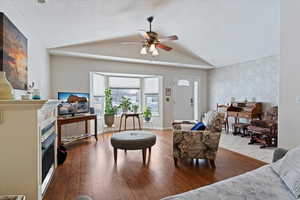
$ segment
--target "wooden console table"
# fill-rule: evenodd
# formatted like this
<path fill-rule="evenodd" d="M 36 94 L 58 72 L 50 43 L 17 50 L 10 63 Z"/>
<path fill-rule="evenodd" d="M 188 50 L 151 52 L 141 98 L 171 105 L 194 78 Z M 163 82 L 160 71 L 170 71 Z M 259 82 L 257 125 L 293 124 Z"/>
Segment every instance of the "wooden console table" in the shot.
<path fill-rule="evenodd" d="M 262 103 L 260 102 L 246 102 L 248 103 L 242 102 L 233 102 L 227 109 L 227 117 L 226 119 L 227 127 L 229 127 L 228 124 L 228 118 L 233 116 L 235 123 L 239 123 L 239 119 L 242 118 L 243 118 L 250 121 L 254 119 L 260 119 L 262 114 Z"/>
<path fill-rule="evenodd" d="M 127 119 L 128 117 L 132 117 L 133 119 L 133 127 L 135 130 L 135 118 L 139 119 L 138 120 L 139 128 L 141 130 L 140 115 L 139 113 L 123 113 L 121 116 L 120 120 L 119 131 L 121 131 L 122 127 L 123 116 L 125 119 L 125 129 L 126 131 Z"/>
<path fill-rule="evenodd" d="M 85 121 L 85 137 L 94 136 L 96 140 L 97 141 L 98 141 L 97 132 L 97 115 L 95 114 L 86 114 L 84 115 L 80 115 L 72 117 L 61 117 L 63 116 L 58 117 L 57 123 L 58 133 L 58 145 L 60 145 L 62 144 L 61 137 L 61 129 L 62 125 L 67 124 L 73 123 L 77 123 L 83 121 Z M 90 134 L 88 134 L 88 121 L 90 120 L 94 120 L 95 126 L 94 124 L 94 128 L 95 134 L 94 135 Z"/>

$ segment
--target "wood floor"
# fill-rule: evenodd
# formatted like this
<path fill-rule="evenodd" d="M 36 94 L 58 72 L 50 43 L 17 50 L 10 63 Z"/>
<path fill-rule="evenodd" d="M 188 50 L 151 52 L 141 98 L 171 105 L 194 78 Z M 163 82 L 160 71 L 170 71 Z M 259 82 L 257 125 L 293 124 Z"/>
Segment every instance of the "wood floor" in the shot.
<path fill-rule="evenodd" d="M 172 154 L 172 135 L 171 131 L 154 131 L 157 135 L 157 143 L 152 149 L 151 156 L 146 165 L 142 164 L 142 151 L 128 151 L 125 155 L 125 151 L 119 151 L 117 165 L 114 164 L 113 155 L 113 150 L 110 144 L 110 138 L 111 134 L 102 135 L 97 142 L 92 138 L 81 141 L 73 145 L 68 147 L 68 157 L 66 161 L 63 165 L 59 166 L 51 183 L 45 195 L 44 200 L 74 200 L 77 195 L 88 195 L 94 200 L 154 200 L 180 193 L 216 182 L 231 177 L 238 175 L 257 168 L 265 164 L 264 162 L 253 159 L 225 149 L 219 148 L 218 155 L 216 161 L 216 169 L 211 169 L 206 161 L 186 161 L 180 162 L 177 168 L 174 166 Z"/>

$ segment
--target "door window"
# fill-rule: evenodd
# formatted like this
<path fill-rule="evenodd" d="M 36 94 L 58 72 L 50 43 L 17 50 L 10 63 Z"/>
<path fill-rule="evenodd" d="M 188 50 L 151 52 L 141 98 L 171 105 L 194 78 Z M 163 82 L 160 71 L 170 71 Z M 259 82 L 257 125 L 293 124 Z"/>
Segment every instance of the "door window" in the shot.
<path fill-rule="evenodd" d="M 178 80 L 177 83 L 178 87 L 179 86 L 189 87 L 190 85 L 189 81 L 187 80 Z"/>

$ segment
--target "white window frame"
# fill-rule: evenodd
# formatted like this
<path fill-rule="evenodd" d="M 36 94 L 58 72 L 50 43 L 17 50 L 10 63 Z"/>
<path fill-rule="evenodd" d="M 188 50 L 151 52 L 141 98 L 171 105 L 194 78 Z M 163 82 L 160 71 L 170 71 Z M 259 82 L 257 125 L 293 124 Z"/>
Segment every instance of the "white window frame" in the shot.
<path fill-rule="evenodd" d="M 139 90 L 139 105 L 138 105 L 141 112 L 142 112 L 142 91 L 143 93 L 141 85 L 142 81 L 141 78 L 136 77 L 132 76 L 120 76 L 108 75 L 107 78 L 107 83 L 106 87 L 110 89 L 120 89 L 124 90 L 129 89 L 127 90 L 134 89 Z M 134 78 L 139 79 L 140 84 L 139 85 L 141 86 L 137 87 L 110 87 L 109 81 L 109 77 L 110 79 L 111 77 L 122 78 Z M 119 116 L 118 114 L 117 116 Z"/>
<path fill-rule="evenodd" d="M 107 82 L 107 78 L 106 76 L 101 74 L 102 73 L 94 72 L 90 72 L 90 105 L 91 107 L 94 106 L 94 98 L 96 97 L 103 97 L 104 100 L 105 96 L 105 93 L 103 96 L 101 95 L 94 95 L 93 88 L 94 90 L 94 83 L 93 78 L 95 77 L 92 75 L 96 74 L 100 75 L 104 77 L 104 85 L 105 83 L 104 87 L 106 90 Z M 99 118 L 103 118 L 104 114 L 102 115 L 97 115 L 98 120 Z M 105 100 L 102 106 L 103 114 L 104 112 L 104 108 Z"/>
<path fill-rule="evenodd" d="M 160 106 L 161 108 L 160 103 L 160 97 L 159 93 L 145 93 L 143 94 L 144 100 L 144 107 L 143 108 L 145 109 L 147 105 L 146 102 L 146 96 L 149 95 L 149 96 L 152 95 L 157 95 L 158 99 L 158 112 L 154 113 L 152 113 L 152 116 L 160 116 Z"/>
<path fill-rule="evenodd" d="M 144 77 L 142 81 L 143 85 L 143 112 L 146 107 L 146 98 L 145 98 L 147 94 L 150 95 L 157 94 L 158 98 L 158 112 L 151 115 L 153 116 L 157 116 L 158 118 L 161 114 L 161 103 L 162 105 L 163 101 L 161 101 L 161 86 L 162 88 L 160 77 L 158 76 L 147 76 L 149 77 Z M 144 85 L 144 79 L 146 79 L 147 78 L 158 78 L 158 92 L 156 93 L 145 93 L 144 90 L 145 90 Z"/>

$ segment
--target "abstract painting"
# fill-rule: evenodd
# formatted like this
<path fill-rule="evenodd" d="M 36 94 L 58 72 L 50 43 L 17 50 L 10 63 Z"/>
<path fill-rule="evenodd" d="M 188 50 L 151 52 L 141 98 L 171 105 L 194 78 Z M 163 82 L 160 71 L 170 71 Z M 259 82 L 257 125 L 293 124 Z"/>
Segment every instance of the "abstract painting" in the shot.
<path fill-rule="evenodd" d="M 21 32 L 17 28 L 4 14 L 0 12 L 0 71 L 6 72 L 6 76 L 9 81 L 15 89 L 26 90 L 28 85 L 28 81 L 27 52 L 27 40 Z"/>

